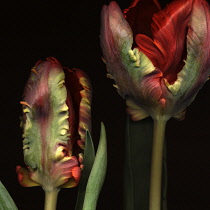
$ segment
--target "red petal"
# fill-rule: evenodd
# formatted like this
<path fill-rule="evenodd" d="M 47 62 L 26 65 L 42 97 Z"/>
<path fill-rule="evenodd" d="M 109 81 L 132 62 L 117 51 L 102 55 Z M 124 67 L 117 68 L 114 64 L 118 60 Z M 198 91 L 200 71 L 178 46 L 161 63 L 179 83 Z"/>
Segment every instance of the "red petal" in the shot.
<path fill-rule="evenodd" d="M 80 91 L 81 100 L 79 108 L 79 123 L 78 132 L 82 141 L 85 141 L 86 135 L 86 131 L 88 130 L 91 134 L 91 102 L 92 96 L 91 92 L 92 90 L 90 82 L 88 77 L 86 73 L 78 69 L 74 69 L 77 77 L 78 77 L 80 85 L 84 88 Z"/>
<path fill-rule="evenodd" d="M 161 10 L 159 3 L 155 0 L 134 0 L 131 4 L 128 9 L 124 10 L 124 15 L 130 26 L 133 32 L 133 37 L 134 37 L 138 34 L 144 34 L 147 36 L 152 37 L 151 25 L 153 14 Z"/>
<path fill-rule="evenodd" d="M 70 70 L 68 69 L 64 69 L 65 75 L 65 83 L 68 93 L 68 98 L 67 103 L 68 107 L 72 107 L 72 110 L 75 110 L 75 114 L 71 116 L 70 114 L 69 117 L 69 123 L 71 126 L 71 141 L 77 139 L 81 139 L 84 144 L 86 135 L 86 130 L 90 130 L 88 131 L 91 132 L 91 97 L 92 99 L 91 91 L 91 87 L 90 82 L 86 73 L 81 70 L 77 69 Z M 71 112 L 70 108 L 68 112 Z M 78 131 L 77 133 L 77 129 L 78 127 Z"/>
<path fill-rule="evenodd" d="M 135 40 L 139 47 L 141 51 L 145 53 L 147 56 L 152 62 L 155 67 L 162 70 L 164 67 L 165 62 L 164 61 L 163 59 L 164 57 L 162 53 L 156 45 L 154 44 L 152 39 L 147 36 L 146 36 L 142 34 L 138 34 L 136 37 L 136 40 Z"/>
<path fill-rule="evenodd" d="M 82 86 L 79 83 L 79 81 L 75 74 L 75 72 L 69 69 L 65 68 L 64 67 L 65 79 L 65 84 L 67 92 L 67 99 L 66 103 L 69 108 L 69 119 L 68 117 L 70 127 L 71 139 L 71 147 L 72 145 L 76 146 L 72 149 L 75 150 L 77 150 L 78 149 L 76 144 L 73 142 L 79 138 L 80 138 L 78 134 L 77 129 L 79 125 L 79 105 L 81 101 L 80 91 L 82 90 Z"/>
<path fill-rule="evenodd" d="M 160 69 L 163 73 L 164 77 L 168 80 L 169 83 L 172 83 L 176 80 L 178 72 L 181 70 L 184 64 L 183 60 L 186 58 L 186 37 L 188 28 L 188 24 L 191 12 L 192 4 L 192 0 L 176 0 L 170 4 L 163 10 L 154 15 L 152 25 L 153 40 L 148 38 L 146 39 L 144 35 L 137 35 L 136 40 L 137 44 L 142 52 L 144 52 L 150 59 L 156 67 Z"/>
<path fill-rule="evenodd" d="M 31 174 L 29 170 L 21 167 L 22 166 L 17 166 L 16 169 L 16 171 L 18 175 L 18 180 L 20 184 L 24 187 L 29 187 L 40 186 L 40 184 L 36 182 L 31 179 Z"/>

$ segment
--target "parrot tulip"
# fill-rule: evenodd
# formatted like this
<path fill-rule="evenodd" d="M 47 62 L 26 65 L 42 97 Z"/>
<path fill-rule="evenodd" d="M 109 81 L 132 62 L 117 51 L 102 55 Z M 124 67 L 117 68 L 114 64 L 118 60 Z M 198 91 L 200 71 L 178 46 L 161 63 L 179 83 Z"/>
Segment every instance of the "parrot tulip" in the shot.
<path fill-rule="evenodd" d="M 101 33 L 101 46 L 109 77 L 115 80 L 117 89 L 120 95 L 126 99 L 128 110 L 133 120 L 139 120 L 151 115 L 154 119 L 162 119 L 167 120 L 171 117 L 183 118 L 183 114 L 185 109 L 194 99 L 196 95 L 208 78 L 210 71 L 210 61 L 209 57 L 210 53 L 210 15 L 208 3 L 204 0 L 175 0 L 162 10 L 157 1 L 147 0 L 134 0 L 129 8 L 125 10 L 123 14 L 116 2 L 112 2 L 107 6 L 103 7 L 101 16 L 102 20 Z"/>
<path fill-rule="evenodd" d="M 82 155 L 85 143 L 86 131 L 91 130 L 90 117 L 91 90 L 90 83 L 86 75 L 83 71 L 76 69 L 71 70 L 62 67 L 60 63 L 54 58 L 50 57 L 45 61 L 38 61 L 32 69 L 30 77 L 25 87 L 24 98 L 21 103 L 23 107 L 23 118 L 22 122 L 23 130 L 23 142 L 24 160 L 27 166 L 27 169 L 18 166 L 17 171 L 20 184 L 27 187 L 34 186 L 42 186 L 46 192 L 52 192 L 63 187 L 67 188 L 76 186 L 80 179 L 81 170 L 83 166 L 82 161 Z"/>
<path fill-rule="evenodd" d="M 150 116 L 154 119 L 154 126 L 151 165 L 151 169 L 149 197 L 149 210 L 161 210 L 161 184 L 164 136 L 166 123 L 172 116 L 183 120 L 186 107 L 191 104 L 198 92 L 208 79 L 210 72 L 210 9 L 208 3 L 204 0 L 174 0 L 162 10 L 157 0 L 135 0 L 131 3 L 130 7 L 122 12 L 116 2 L 112 2 L 107 6 L 103 6 L 101 17 L 101 46 L 103 55 L 103 59 L 107 67 L 108 77 L 115 80 L 117 89 L 119 93 L 126 101 L 127 107 L 127 111 L 130 115 L 132 120 L 137 121 Z M 127 162 L 131 161 L 128 156 Z M 125 171 L 130 169 L 126 167 Z"/>

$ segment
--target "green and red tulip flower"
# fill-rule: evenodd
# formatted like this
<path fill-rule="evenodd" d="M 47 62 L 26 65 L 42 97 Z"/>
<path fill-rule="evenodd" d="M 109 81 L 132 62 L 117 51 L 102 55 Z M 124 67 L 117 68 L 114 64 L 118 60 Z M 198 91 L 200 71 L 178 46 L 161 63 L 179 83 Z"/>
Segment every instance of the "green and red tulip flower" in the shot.
<path fill-rule="evenodd" d="M 157 0 L 134 0 L 128 8 L 123 13 L 115 1 L 103 7 L 101 17 L 102 21 L 101 30 L 101 46 L 109 77 L 115 80 L 117 89 L 120 95 L 126 100 L 127 110 L 132 120 L 137 121 L 150 116 L 154 119 L 154 125 L 150 190 L 150 210 L 160 210 L 162 158 L 162 153 L 165 125 L 172 116 L 183 120 L 186 107 L 190 105 L 204 84 L 208 80 L 210 72 L 210 8 L 206 0 L 174 0 L 162 10 Z M 55 209 L 58 191 L 63 187 L 68 188 L 78 185 L 83 167 L 83 152 L 87 135 L 87 131 L 91 131 L 91 87 L 87 75 L 79 69 L 70 70 L 64 67 L 52 56 L 43 61 L 38 61 L 32 69 L 30 77 L 26 85 L 22 101 L 23 111 L 22 125 L 23 129 L 23 142 L 24 158 L 27 168 L 17 167 L 18 179 L 21 185 L 27 187 L 42 186 L 46 193 L 46 199 L 45 209 Z M 92 186 L 99 172 L 103 171 L 98 180 L 98 193 L 95 193 L 97 198 L 102 185 L 106 169 L 106 144 L 105 131 L 103 127 L 102 132 L 102 143 L 98 154 L 99 158 L 93 167 Z M 97 199 L 87 190 L 90 196 L 86 198 L 87 204 L 93 196 L 93 204 L 89 209 L 95 209 Z"/>
<path fill-rule="evenodd" d="M 24 132 L 23 139 L 24 160 L 28 168 L 17 167 L 18 178 L 21 185 L 28 187 L 33 186 L 42 186 L 45 191 L 52 191 L 63 187 L 67 188 L 76 186 L 80 180 L 81 170 L 83 166 L 82 155 L 85 143 L 86 131 L 91 129 L 91 90 L 90 83 L 85 73 L 78 69 L 71 70 L 62 67 L 60 63 L 54 58 L 50 57 L 45 61 L 39 61 L 32 69 L 30 77 L 25 87 L 24 98 L 21 103 L 23 107 L 23 119 L 22 124 Z"/>
<path fill-rule="evenodd" d="M 162 10 L 157 0 L 135 0 L 131 3 L 130 7 L 122 12 L 116 2 L 111 2 L 108 6 L 104 5 L 101 14 L 101 46 L 104 60 L 108 72 L 107 76 L 115 81 L 118 92 L 126 101 L 127 107 L 127 111 L 133 121 L 138 121 L 149 116 L 153 117 L 154 123 L 153 141 L 151 159 L 151 163 L 149 206 L 145 209 L 154 210 L 160 210 L 161 206 L 161 182 L 163 145 L 164 141 L 164 135 L 166 122 L 172 117 L 183 119 L 185 114 L 186 107 L 191 104 L 198 92 L 209 78 L 210 70 L 210 9 L 208 3 L 204 0 L 174 0 Z M 135 138 L 137 146 L 139 141 L 143 141 L 140 134 L 139 138 L 136 137 L 139 131 L 135 134 L 129 132 L 127 141 L 131 140 L 133 145 Z M 128 196 L 133 193 L 130 186 L 135 185 L 132 181 L 140 178 L 136 175 L 127 186 L 125 191 L 129 191 Z M 132 152 L 127 150 L 126 161 L 127 165 L 131 165 L 129 156 Z M 131 198 L 128 202 L 129 206 L 125 205 L 128 210 L 133 208 Z M 143 145 L 147 145 L 149 141 L 145 140 Z M 128 121 L 129 125 L 128 127 L 134 125 Z"/>
<path fill-rule="evenodd" d="M 90 82 L 85 72 L 78 69 L 71 70 L 62 66 L 57 59 L 50 57 L 43 61 L 38 61 L 32 69 L 29 79 L 25 87 L 22 104 L 23 108 L 23 118 L 21 124 L 23 128 L 23 141 L 24 161 L 27 168 L 17 166 L 18 179 L 21 185 L 25 187 L 41 186 L 45 192 L 45 210 L 55 210 L 56 206 L 58 193 L 61 188 L 69 188 L 77 186 L 80 181 L 75 210 L 85 209 L 90 210 L 96 209 L 97 200 L 105 178 L 107 162 L 106 135 L 104 124 L 101 122 L 101 131 L 100 138 L 96 155 L 95 154 L 94 147 L 91 136 L 91 105 L 92 91 Z M 11 203 L 11 201 L 4 199 L 5 203 Z"/>
<path fill-rule="evenodd" d="M 209 57 L 210 53 L 210 15 L 209 6 L 207 2 L 203 0 L 175 0 L 162 10 L 157 1 L 147 0 L 134 0 L 129 8 L 122 12 L 116 2 L 111 2 L 108 6 L 104 6 L 102 10 L 101 45 L 105 62 L 109 73 L 108 76 L 114 79 L 119 93 L 127 102 L 129 112 L 133 120 L 139 120 L 151 115 L 155 119 L 160 119 L 167 120 L 171 117 L 175 117 L 182 118 L 184 110 L 194 99 L 199 90 L 208 79 L 210 72 L 210 61 Z"/>

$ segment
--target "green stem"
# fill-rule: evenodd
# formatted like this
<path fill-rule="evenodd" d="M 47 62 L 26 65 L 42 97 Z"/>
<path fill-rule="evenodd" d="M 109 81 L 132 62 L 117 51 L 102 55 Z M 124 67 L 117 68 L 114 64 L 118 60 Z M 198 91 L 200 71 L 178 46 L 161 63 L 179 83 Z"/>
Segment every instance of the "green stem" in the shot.
<path fill-rule="evenodd" d="M 163 152 L 164 138 L 166 122 L 168 122 L 164 120 L 154 120 L 154 124 L 153 141 L 152 155 L 151 168 L 150 188 L 149 205 L 149 210 L 160 210 L 161 208 L 161 186 L 162 170 Z"/>
<path fill-rule="evenodd" d="M 48 210 L 56 210 L 57 199 L 58 195 L 59 189 L 55 188 L 57 189 L 55 189 L 52 191 L 45 191 L 45 208 L 43 209 Z"/>

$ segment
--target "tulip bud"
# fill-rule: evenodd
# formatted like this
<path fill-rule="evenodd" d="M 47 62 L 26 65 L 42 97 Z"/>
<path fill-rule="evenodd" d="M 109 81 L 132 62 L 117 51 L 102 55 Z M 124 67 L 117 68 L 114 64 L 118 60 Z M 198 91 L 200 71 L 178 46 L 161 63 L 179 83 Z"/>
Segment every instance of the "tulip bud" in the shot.
<path fill-rule="evenodd" d="M 42 186 L 45 191 L 51 191 L 64 187 L 73 187 L 77 185 L 80 178 L 82 163 L 82 154 L 85 143 L 85 136 L 86 130 L 91 130 L 90 118 L 91 112 L 91 90 L 90 83 L 85 73 L 78 69 L 71 70 L 62 67 L 60 63 L 54 58 L 50 57 L 45 61 L 38 61 L 32 69 L 31 74 L 25 88 L 22 104 L 23 108 L 23 142 L 24 160 L 27 166 L 27 170 L 19 166 L 17 167 L 18 179 L 21 185 L 26 187 L 35 186 Z"/>

